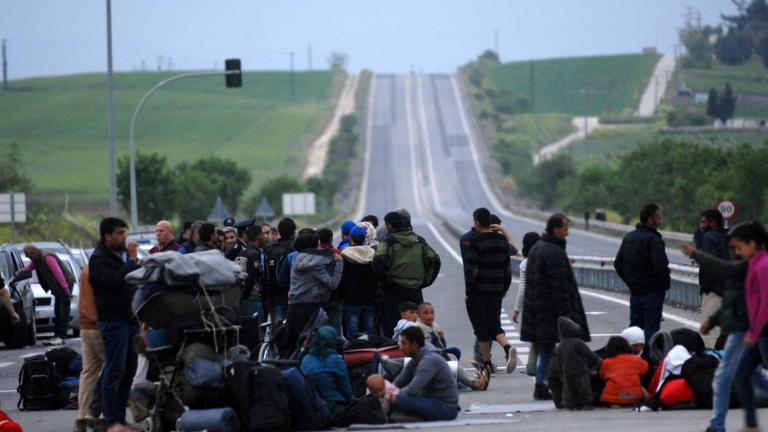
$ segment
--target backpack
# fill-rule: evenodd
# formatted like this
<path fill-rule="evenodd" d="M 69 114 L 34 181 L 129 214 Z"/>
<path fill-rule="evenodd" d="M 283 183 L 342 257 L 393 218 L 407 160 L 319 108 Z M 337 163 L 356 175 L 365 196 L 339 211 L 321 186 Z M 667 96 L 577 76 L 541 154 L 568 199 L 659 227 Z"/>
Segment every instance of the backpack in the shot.
<path fill-rule="evenodd" d="M 53 364 L 59 377 L 75 377 L 79 376 L 82 369 L 82 356 L 73 349 L 65 346 L 49 349 L 45 354 L 46 359 Z"/>
<path fill-rule="evenodd" d="M 308 431 L 325 429 L 329 424 L 331 413 L 326 403 L 320 396 L 310 377 L 306 376 L 295 366 L 281 372 L 285 381 L 291 412 L 296 413 L 304 413 L 304 415 L 293 415 L 291 419 L 291 424 L 292 430 Z"/>
<path fill-rule="evenodd" d="M 425 288 L 431 286 L 437 278 L 441 268 L 441 262 L 439 254 L 431 247 L 423 237 L 417 235 L 417 241 L 422 248 L 421 252 L 422 262 L 424 272 L 422 284 L 417 288 Z M 386 240 L 388 247 L 387 253 L 389 254 L 396 242 L 395 238 L 388 234 Z"/>
<path fill-rule="evenodd" d="M 264 366 L 248 361 L 237 361 L 228 367 L 225 382 L 225 386 L 228 403 L 236 412 L 244 431 L 275 432 L 290 431 L 289 403 L 283 377 L 279 369 L 272 366 Z"/>
<path fill-rule="evenodd" d="M 651 368 L 656 369 L 661 362 L 670 350 L 676 345 L 683 345 L 690 353 L 704 351 L 705 347 L 702 337 L 696 332 L 686 328 L 679 328 L 671 331 L 660 331 L 653 335 L 649 342 L 649 360 Z"/>
<path fill-rule="evenodd" d="M 712 385 L 715 372 L 720 362 L 720 357 L 717 351 L 707 350 L 703 352 L 696 353 L 684 363 L 681 374 L 694 393 L 696 406 L 700 408 L 712 408 L 713 400 L 713 389 Z"/>
<path fill-rule="evenodd" d="M 43 355 L 36 355 L 25 359 L 19 373 L 19 383 L 17 389 L 19 396 L 19 400 L 17 406 L 20 411 L 29 410 L 41 410 L 54 409 L 58 406 L 56 397 L 58 380 L 55 365 Z"/>

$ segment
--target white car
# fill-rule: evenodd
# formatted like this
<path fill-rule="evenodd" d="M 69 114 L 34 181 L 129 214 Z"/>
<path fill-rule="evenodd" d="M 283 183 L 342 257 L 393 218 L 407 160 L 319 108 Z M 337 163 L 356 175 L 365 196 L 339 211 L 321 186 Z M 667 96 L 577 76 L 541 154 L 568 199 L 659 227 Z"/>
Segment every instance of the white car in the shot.
<path fill-rule="evenodd" d="M 54 296 L 49 292 L 44 291 L 38 280 L 36 272 L 33 272 L 33 277 L 31 281 L 31 285 L 35 300 L 35 320 L 38 333 L 54 332 L 54 319 L 55 315 L 54 306 Z M 63 265 L 68 265 L 76 280 L 72 293 L 73 294 L 70 305 L 70 321 L 69 326 L 73 331 L 75 337 L 79 336 L 80 326 L 78 314 L 79 310 L 78 306 L 80 279 L 80 273 L 79 266 L 76 264 L 71 256 L 67 254 L 56 253 Z M 25 256 L 24 258 L 25 264 L 29 262 Z"/>

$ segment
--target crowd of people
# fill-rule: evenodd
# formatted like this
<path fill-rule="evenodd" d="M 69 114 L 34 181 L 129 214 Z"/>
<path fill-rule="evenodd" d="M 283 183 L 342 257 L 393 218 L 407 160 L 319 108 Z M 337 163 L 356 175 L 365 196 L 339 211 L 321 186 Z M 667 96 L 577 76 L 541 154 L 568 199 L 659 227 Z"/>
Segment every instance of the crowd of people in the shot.
<path fill-rule="evenodd" d="M 494 341 L 504 349 L 504 368 L 509 374 L 516 369 L 518 355 L 501 325 L 502 302 L 513 282 L 512 257 L 519 253 L 511 234 L 488 209 L 478 208 L 473 214 L 474 225 L 459 241 L 464 273 L 466 310 L 476 340 L 473 361 L 477 374 L 457 366 L 463 352 L 450 344 L 436 320 L 436 306 L 424 300 L 422 290 L 434 282 L 441 267 L 439 255 L 413 229 L 408 211 L 400 208 L 386 214 L 380 227 L 377 216 L 341 223 L 338 245 L 331 229 L 298 229 L 294 221 L 285 217 L 274 227 L 264 222 L 224 220 L 224 228 L 202 220 L 185 223 L 177 239 L 168 220 L 156 223 L 156 244 L 149 253 L 196 253 L 217 250 L 248 274 L 242 286 L 239 314 L 270 321 L 273 331 L 285 334 L 285 354 L 294 351 L 306 327 L 321 309 L 327 314 L 327 325 L 319 328 L 300 362 L 300 370 L 311 379 L 328 407 L 344 406 L 352 397 L 350 377 L 342 356 L 343 341 L 384 339 L 396 344 L 410 361 L 396 360 L 399 373 L 368 376 L 368 392 L 379 399 L 382 410 L 424 420 L 451 420 L 459 414 L 458 390 L 486 390 L 497 369 L 491 353 Z M 641 209 L 639 225 L 624 238 L 613 266 L 630 291 L 629 327 L 596 352 L 586 345 L 592 338 L 582 299 L 565 245 L 571 221 L 563 213 L 550 216 L 544 233 L 529 232 L 523 236 L 518 288 L 511 319 L 520 324 L 520 339 L 531 344 L 526 372 L 535 377 L 533 399 L 550 400 L 563 409 L 591 409 L 594 405 L 633 406 L 654 397 L 666 376 L 665 365 L 649 362 L 649 341 L 659 331 L 665 295 L 671 282 L 665 244 L 658 230 L 662 222 L 662 208 L 650 203 Z M 768 309 L 763 307 L 768 291 L 768 235 L 757 221 L 725 230 L 720 212 L 704 211 L 695 246 L 683 246 L 682 251 L 700 264 L 702 307 L 706 319 L 699 329 L 709 347 L 724 350 L 714 380 L 712 431 L 724 430 L 724 419 L 729 406 L 731 387 L 735 384 L 746 412 L 745 426 L 757 430 L 753 385 L 760 382 L 762 359 L 768 357 Z M 110 432 L 135 430 L 124 414 L 132 387 L 136 386 L 138 357 L 130 340 L 142 330 L 134 315 L 135 289 L 124 276 L 141 266 L 136 243 L 126 241 L 128 225 L 119 218 L 108 217 L 100 223 L 100 241 L 81 276 L 80 315 L 83 362 L 79 398 L 79 421 L 102 414 Z M 40 278 L 66 296 L 71 283 L 67 275 L 53 271 Z M 31 267 L 56 266 L 54 255 L 25 248 Z"/>

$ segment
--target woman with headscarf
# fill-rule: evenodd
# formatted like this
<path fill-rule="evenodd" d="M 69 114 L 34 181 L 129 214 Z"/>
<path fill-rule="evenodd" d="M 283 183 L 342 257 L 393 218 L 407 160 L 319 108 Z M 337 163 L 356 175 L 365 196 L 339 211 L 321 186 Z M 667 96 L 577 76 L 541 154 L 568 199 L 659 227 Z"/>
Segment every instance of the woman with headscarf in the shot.
<path fill-rule="evenodd" d="M 332 412 L 338 402 L 350 399 L 353 395 L 347 369 L 343 357 L 336 351 L 337 333 L 331 326 L 323 326 L 317 332 L 308 353 L 301 361 L 300 369 L 305 375 L 310 376 L 321 398 L 325 401 Z"/>

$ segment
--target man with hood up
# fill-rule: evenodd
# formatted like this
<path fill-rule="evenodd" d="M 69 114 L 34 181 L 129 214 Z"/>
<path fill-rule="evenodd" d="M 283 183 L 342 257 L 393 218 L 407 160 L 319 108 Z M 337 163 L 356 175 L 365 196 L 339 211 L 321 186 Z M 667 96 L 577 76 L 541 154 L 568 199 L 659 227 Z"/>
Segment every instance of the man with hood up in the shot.
<path fill-rule="evenodd" d="M 344 265 L 339 290 L 340 296 L 343 302 L 343 322 L 347 339 L 355 338 L 362 333 L 367 334 L 369 338 L 374 336 L 374 325 L 377 283 L 373 271 L 373 259 L 376 251 L 371 247 L 365 244 L 368 230 L 361 224 L 350 230 L 350 245 L 341 252 Z"/>
<path fill-rule="evenodd" d="M 306 233 L 298 236 L 294 243 L 294 247 L 298 253 L 294 259 L 291 267 L 290 284 L 288 295 L 287 324 L 289 346 L 293 349 L 300 336 L 303 329 L 317 311 L 329 302 L 332 292 L 337 289 L 342 275 L 343 265 L 341 257 L 326 249 L 318 249 L 319 241 L 316 234 Z"/>

